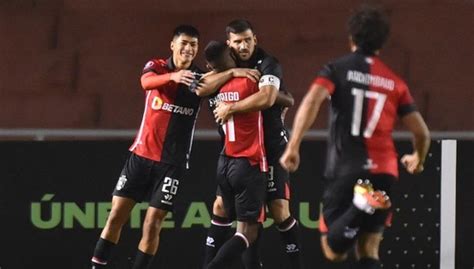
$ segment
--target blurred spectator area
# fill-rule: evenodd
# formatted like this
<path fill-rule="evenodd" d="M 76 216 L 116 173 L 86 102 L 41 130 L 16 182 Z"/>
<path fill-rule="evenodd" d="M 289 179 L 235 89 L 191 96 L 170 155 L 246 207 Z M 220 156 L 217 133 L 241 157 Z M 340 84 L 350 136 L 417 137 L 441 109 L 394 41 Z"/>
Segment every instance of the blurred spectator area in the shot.
<path fill-rule="evenodd" d="M 139 82 L 142 67 L 151 58 L 168 56 L 172 29 L 178 24 L 191 23 L 201 30 L 200 51 L 197 61 L 203 67 L 202 50 L 210 39 L 224 39 L 224 26 L 234 18 L 247 18 L 254 24 L 260 45 L 279 59 L 283 67 L 285 83 L 296 99 L 298 105 L 317 72 L 325 62 L 348 51 L 346 28 L 345 24 L 351 9 L 357 6 L 360 1 L 303 0 L 299 1 L 272 0 L 260 1 L 224 1 L 220 0 L 198 1 L 176 0 L 172 1 L 80 0 L 1 0 L 0 5 L 0 111 L 0 128 L 64 128 L 135 129 L 139 126 L 143 109 L 144 95 Z M 381 57 L 406 80 L 421 112 L 432 129 L 441 131 L 474 130 L 472 107 L 474 103 L 474 34 L 473 30 L 474 0 L 393 0 L 384 2 L 392 20 L 392 35 Z M 214 128 L 213 120 L 205 104 L 198 122 L 198 129 Z M 326 107 L 314 128 L 326 128 Z M 287 124 L 291 124 L 296 108 L 288 113 Z"/>

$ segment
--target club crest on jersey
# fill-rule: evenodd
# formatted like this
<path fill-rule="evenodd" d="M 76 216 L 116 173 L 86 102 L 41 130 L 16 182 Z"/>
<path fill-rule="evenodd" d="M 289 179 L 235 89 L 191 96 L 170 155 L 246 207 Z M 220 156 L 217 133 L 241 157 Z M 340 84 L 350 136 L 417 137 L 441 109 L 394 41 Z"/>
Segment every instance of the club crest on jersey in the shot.
<path fill-rule="evenodd" d="M 154 64 L 154 62 L 152 61 L 148 61 L 150 62 L 147 62 L 144 68 L 145 69 L 152 67 Z"/>
<path fill-rule="evenodd" d="M 127 179 L 125 175 L 121 175 L 116 185 L 116 189 L 119 190 L 123 189 L 123 188 L 125 185 L 127 181 Z"/>
<path fill-rule="evenodd" d="M 162 110 L 174 113 L 184 115 L 191 116 L 195 113 L 193 108 L 184 107 L 176 105 L 163 102 L 163 101 L 160 97 L 156 96 L 152 100 L 151 104 L 151 108 L 154 110 Z"/>

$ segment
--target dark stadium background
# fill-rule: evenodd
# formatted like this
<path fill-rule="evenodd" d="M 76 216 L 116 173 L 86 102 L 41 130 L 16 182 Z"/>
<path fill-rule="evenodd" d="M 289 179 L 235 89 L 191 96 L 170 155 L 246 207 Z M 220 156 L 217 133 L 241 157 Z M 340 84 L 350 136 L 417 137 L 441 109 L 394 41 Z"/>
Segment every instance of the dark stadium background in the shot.
<path fill-rule="evenodd" d="M 0 0 L 0 140 L 2 176 L 0 182 L 0 269 L 45 268 L 86 268 L 100 229 L 83 227 L 75 219 L 71 228 L 64 228 L 64 217 L 61 224 L 51 229 L 38 229 L 31 220 L 33 203 L 41 203 L 43 220 L 49 218 L 51 205 L 76 204 L 84 210 L 86 203 L 107 202 L 142 116 L 144 96 L 139 83 L 141 69 L 150 58 L 168 56 L 172 28 L 181 23 L 195 24 L 201 32 L 200 49 L 211 39 L 224 39 L 224 27 L 233 18 L 247 18 L 254 24 L 259 44 L 281 61 L 285 82 L 299 104 L 315 74 L 325 62 L 348 51 L 345 23 L 350 11 L 363 2 L 352 0 L 333 1 L 329 0 L 201 1 L 177 0 L 172 1 L 90 0 Z M 387 0 L 370 2 L 382 3 L 390 14 L 392 29 L 390 40 L 381 57 L 406 80 L 421 112 L 433 133 L 432 154 L 424 174 L 418 178 L 402 174 L 394 200 L 400 205 L 391 228 L 387 232 L 381 253 L 385 268 L 440 268 L 440 172 L 441 146 L 436 140 L 446 138 L 458 139 L 457 189 L 456 226 L 456 269 L 474 268 L 469 249 L 474 244 L 472 208 L 474 131 L 473 103 L 474 37 L 472 29 L 474 14 L 474 0 Z M 192 168 L 183 188 L 181 204 L 173 216 L 177 225 L 181 223 L 191 202 L 211 202 L 213 198 L 215 160 L 218 149 L 213 121 L 204 104 L 198 121 Z M 327 110 L 324 109 L 303 147 L 303 162 L 301 170 L 293 176 L 295 212 L 301 202 L 310 204 L 310 220 L 317 220 L 321 190 L 320 180 L 324 159 Z M 205 234 L 204 227 L 197 225 L 189 229 L 174 228 L 164 230 L 160 252 L 153 268 L 183 269 L 200 268 Z M 345 264 L 333 266 L 324 261 L 319 246 L 318 229 L 302 228 L 303 257 L 309 268 L 350 268 Z M 286 260 L 279 248 L 278 235 L 272 227 L 264 235 L 263 259 L 268 268 L 287 268 Z M 113 268 L 127 268 L 128 258 L 134 254 L 141 230 L 128 228 L 114 256 Z M 398 148 L 403 152 L 409 151 L 409 142 L 402 128 L 396 135 Z M 291 108 L 287 116 L 287 126 L 291 126 L 296 108 Z M 55 194 L 50 201 L 40 201 L 45 194 Z M 201 53 L 196 61 L 203 66 Z"/>

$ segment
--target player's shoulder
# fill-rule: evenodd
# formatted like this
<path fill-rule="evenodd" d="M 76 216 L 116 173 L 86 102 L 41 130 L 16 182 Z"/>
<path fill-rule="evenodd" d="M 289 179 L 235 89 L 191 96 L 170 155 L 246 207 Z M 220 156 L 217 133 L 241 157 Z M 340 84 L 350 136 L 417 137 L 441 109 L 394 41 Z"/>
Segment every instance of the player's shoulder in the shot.
<path fill-rule="evenodd" d="M 389 79 L 393 80 L 394 81 L 396 86 L 399 90 L 403 90 L 408 88 L 407 84 L 403 78 L 395 71 L 390 67 L 381 59 L 378 57 L 374 57 L 374 63 L 372 63 L 377 65 L 377 69 L 382 70 L 383 74 Z"/>
<path fill-rule="evenodd" d="M 355 53 L 349 53 L 333 59 L 327 64 L 334 66 L 342 66 L 351 64 L 357 61 L 363 60 L 361 56 Z"/>
<path fill-rule="evenodd" d="M 279 62 L 277 58 L 272 55 L 269 54 L 261 48 L 258 47 L 257 50 L 257 65 L 265 66 L 278 65 L 279 65 Z"/>
<path fill-rule="evenodd" d="M 247 85 L 257 84 L 250 79 L 246 77 L 234 77 L 227 81 L 227 83 L 223 85 L 229 87 L 236 87 L 236 85 L 240 86 Z"/>
<path fill-rule="evenodd" d="M 143 69 L 144 70 L 160 70 L 167 69 L 167 61 L 166 59 L 158 58 L 153 58 L 149 60 L 148 60 L 145 65 Z"/>

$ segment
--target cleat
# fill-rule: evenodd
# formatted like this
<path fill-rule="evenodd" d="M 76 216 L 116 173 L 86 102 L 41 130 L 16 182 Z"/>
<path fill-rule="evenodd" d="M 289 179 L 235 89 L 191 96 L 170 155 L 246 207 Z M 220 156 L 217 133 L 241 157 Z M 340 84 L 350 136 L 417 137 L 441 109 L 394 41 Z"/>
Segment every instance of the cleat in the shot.
<path fill-rule="evenodd" d="M 369 205 L 375 209 L 383 210 L 387 209 L 391 207 L 391 202 L 388 196 L 382 191 L 376 191 L 367 197 L 367 201 Z"/>
<path fill-rule="evenodd" d="M 374 190 L 373 186 L 368 179 L 365 180 L 359 179 L 355 185 L 354 188 L 353 204 L 359 209 L 369 214 L 373 214 L 377 210 L 383 210 L 387 209 L 391 207 L 391 202 L 388 196 L 385 191 Z"/>

